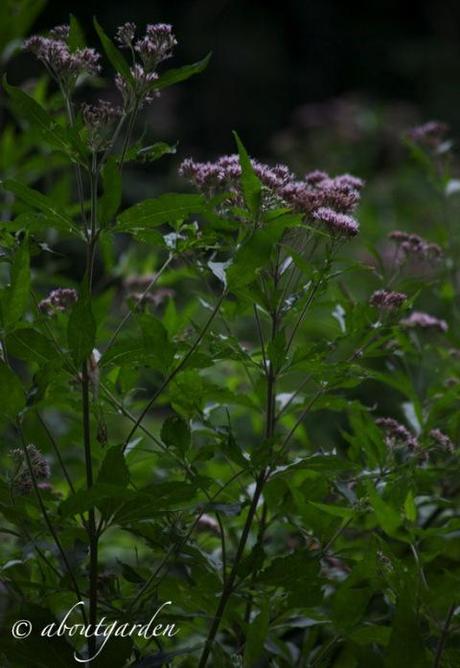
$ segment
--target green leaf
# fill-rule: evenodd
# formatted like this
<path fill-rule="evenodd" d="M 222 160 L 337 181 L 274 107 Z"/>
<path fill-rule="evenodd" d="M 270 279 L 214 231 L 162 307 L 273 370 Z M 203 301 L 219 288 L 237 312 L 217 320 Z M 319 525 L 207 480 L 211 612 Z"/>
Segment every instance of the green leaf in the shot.
<path fill-rule="evenodd" d="M 66 130 L 60 126 L 54 121 L 49 113 L 34 99 L 29 95 L 20 89 L 9 84 L 4 75 L 3 80 L 3 85 L 11 100 L 13 109 L 18 116 L 26 119 L 34 129 L 38 131 L 43 139 L 55 149 L 63 151 L 70 156 L 74 158 L 76 155 L 74 143 L 75 143 L 75 138 L 68 128 Z"/>
<path fill-rule="evenodd" d="M 161 431 L 161 439 L 166 445 L 176 449 L 185 454 L 191 443 L 191 436 L 189 424 L 184 419 L 177 415 L 173 415 L 168 417 L 163 423 Z"/>
<path fill-rule="evenodd" d="M 371 481 L 367 481 L 366 488 L 370 501 L 375 513 L 378 522 L 384 531 L 390 536 L 394 537 L 401 524 L 401 518 L 398 512 L 383 499 L 379 494 Z"/>
<path fill-rule="evenodd" d="M 177 149 L 175 145 L 171 145 L 164 142 L 158 142 L 152 145 L 142 148 L 136 152 L 135 157 L 142 162 L 148 163 L 149 162 L 153 162 L 159 159 L 165 155 L 171 154 L 175 154 Z"/>
<path fill-rule="evenodd" d="M 145 229 L 158 226 L 165 223 L 173 223 L 184 219 L 192 214 L 198 214 L 207 210 L 207 203 L 205 199 L 202 195 L 189 194 L 165 194 L 155 199 L 146 200 L 122 212 L 118 217 L 118 223 L 115 229 L 118 231 L 129 231 L 135 229 Z"/>
<path fill-rule="evenodd" d="M 15 330 L 12 334 L 8 335 L 6 339 L 7 350 L 9 355 L 29 362 L 34 362 L 40 365 L 45 364 L 51 360 L 55 360 L 57 353 L 52 341 L 38 331 L 30 327 Z"/>
<path fill-rule="evenodd" d="M 25 311 L 29 300 L 30 280 L 30 262 L 28 241 L 25 239 L 20 246 L 14 258 L 11 268 L 11 283 L 6 293 L 3 308 L 3 313 L 4 325 L 8 330 L 13 325 L 21 318 Z"/>
<path fill-rule="evenodd" d="M 98 212 L 98 216 L 102 227 L 107 226 L 115 216 L 121 204 L 122 192 L 122 183 L 121 174 L 116 159 L 112 157 L 106 163 L 102 172 L 103 190 L 103 194 L 99 201 Z"/>
<path fill-rule="evenodd" d="M 67 517 L 83 513 L 95 507 L 102 508 L 108 502 L 112 503 L 117 502 L 121 504 L 135 494 L 114 484 L 105 484 L 97 483 L 90 489 L 82 489 L 71 495 L 60 504 L 59 511 L 63 517 Z"/>
<path fill-rule="evenodd" d="M 22 385 L 19 379 L 16 375 L 4 362 L 0 361 L 0 417 L 9 420 L 14 421 L 21 410 L 25 407 L 26 399 Z"/>
<path fill-rule="evenodd" d="M 202 72 L 207 66 L 210 60 L 212 54 L 210 53 L 205 58 L 193 64 L 174 69 L 168 70 L 157 79 L 151 87 L 155 90 L 161 90 L 165 88 L 188 79 L 194 75 Z"/>
<path fill-rule="evenodd" d="M 168 332 L 160 320 L 150 314 L 146 313 L 139 318 L 140 324 L 144 341 L 144 347 L 146 354 L 150 359 L 150 363 L 155 363 L 160 370 L 166 371 L 172 362 L 174 357 L 174 348 L 169 338 Z"/>
<path fill-rule="evenodd" d="M 18 199 L 32 208 L 36 209 L 44 214 L 43 220 L 45 224 L 60 230 L 67 232 L 74 231 L 80 235 L 80 230 L 74 224 L 71 218 L 61 211 L 60 207 L 55 204 L 51 198 L 13 179 L 7 179 L 2 184 L 4 189 L 15 194 Z"/>
<path fill-rule="evenodd" d="M 399 597 L 396 606 L 396 611 L 393 622 L 391 635 L 387 651 L 385 655 L 385 662 L 384 664 L 386 668 L 408 668 L 408 666 L 417 666 L 417 668 L 427 668 L 433 664 L 428 659 L 425 647 L 426 644 L 423 637 L 419 626 L 418 615 L 413 600 L 413 595 L 409 590 L 409 586 L 407 582 Z"/>
<path fill-rule="evenodd" d="M 275 245 L 281 236 L 284 230 L 284 224 L 273 222 L 265 227 L 257 230 L 251 235 L 247 241 L 243 242 L 236 252 L 233 262 L 227 270 L 227 284 L 231 290 L 239 289 L 254 281 L 258 273 L 269 261 Z"/>
<path fill-rule="evenodd" d="M 118 50 L 110 39 L 105 33 L 103 29 L 98 22 L 96 18 L 94 18 L 94 26 L 98 35 L 104 50 L 108 58 L 115 70 L 121 74 L 126 79 L 132 83 L 133 79 L 128 63 L 121 52 Z"/>
<path fill-rule="evenodd" d="M 267 638 L 269 629 L 269 604 L 268 600 L 264 600 L 260 611 L 254 620 L 249 624 L 246 639 L 243 662 L 244 668 L 256 668 L 260 660 L 264 658 L 264 643 Z"/>
<path fill-rule="evenodd" d="M 247 207 L 254 217 L 256 217 L 259 210 L 261 198 L 262 185 L 253 168 L 248 154 L 237 133 L 233 132 L 237 144 L 241 168 L 241 183 L 245 202 Z"/>
<path fill-rule="evenodd" d="M 75 364 L 79 366 L 89 357 L 92 352 L 95 345 L 96 331 L 96 322 L 91 307 L 91 303 L 89 299 L 82 296 L 80 298 L 74 306 L 69 318 L 67 332 L 67 338 L 70 351 Z"/>
<path fill-rule="evenodd" d="M 86 43 L 83 31 L 81 26 L 79 22 L 76 17 L 72 14 L 70 14 L 70 31 L 68 41 L 69 51 L 74 52 L 80 49 L 85 48 Z"/>
<path fill-rule="evenodd" d="M 404 511 L 407 518 L 410 522 L 415 522 L 417 518 L 417 509 L 412 491 L 410 489 L 404 502 Z"/>
<path fill-rule="evenodd" d="M 125 459 L 122 446 L 114 446 L 108 450 L 101 466 L 97 479 L 97 484 L 105 484 L 116 485 L 122 488 L 126 487 L 129 482 L 129 471 Z"/>

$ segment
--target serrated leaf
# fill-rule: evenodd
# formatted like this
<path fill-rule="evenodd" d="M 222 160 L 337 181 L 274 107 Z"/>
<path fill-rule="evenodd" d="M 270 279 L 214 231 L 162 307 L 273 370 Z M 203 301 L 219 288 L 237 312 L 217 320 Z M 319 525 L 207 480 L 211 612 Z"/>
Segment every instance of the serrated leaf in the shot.
<path fill-rule="evenodd" d="M 80 236 L 80 230 L 74 224 L 71 218 L 67 216 L 51 198 L 13 179 L 8 179 L 1 183 L 4 189 L 12 193 L 21 201 L 44 214 L 43 221 L 43 227 L 49 226 L 67 232 L 72 231 L 77 232 Z"/>
<path fill-rule="evenodd" d="M 115 229 L 118 231 L 129 231 L 133 229 L 146 229 L 168 223 L 173 223 L 184 219 L 193 214 L 199 214 L 207 209 L 207 203 L 204 197 L 200 195 L 188 194 L 165 194 L 155 199 L 146 200 L 122 212 L 118 217 L 118 222 Z"/>

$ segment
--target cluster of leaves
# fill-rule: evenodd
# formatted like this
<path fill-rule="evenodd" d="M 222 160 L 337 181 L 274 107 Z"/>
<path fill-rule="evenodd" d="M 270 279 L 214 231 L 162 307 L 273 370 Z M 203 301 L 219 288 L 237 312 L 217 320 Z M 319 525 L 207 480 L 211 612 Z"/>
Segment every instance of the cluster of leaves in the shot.
<path fill-rule="evenodd" d="M 0 399 L 4 472 L 0 481 L 2 552 L 1 583 L 9 606 L 2 619 L 7 638 L 0 648 L 3 665 L 11 667 L 73 665 L 75 651 L 81 659 L 98 649 L 80 637 L 9 639 L 8 629 L 17 618 L 31 619 L 36 630 L 63 616 L 78 601 L 85 601 L 84 621 L 110 620 L 145 623 L 164 601 L 172 601 L 163 618 L 181 629 L 173 639 L 112 638 L 92 666 L 313 666 L 356 667 L 457 666 L 460 655 L 455 619 L 459 560 L 458 525 L 458 385 L 456 240 L 447 246 L 438 262 L 384 245 L 362 258 L 366 227 L 351 245 L 269 196 L 238 136 L 239 194 L 166 194 L 123 208 L 123 168 L 132 161 L 156 159 L 169 150 L 162 142 L 146 147 L 131 136 L 141 103 L 124 109 L 108 143 L 94 144 L 68 90 L 50 88 L 45 80 L 28 92 L 3 80 L 13 119 L 2 131 L 2 253 Z M 447 162 L 439 170 L 438 155 L 411 143 L 441 195 L 455 191 Z M 96 30 L 110 63 L 129 83 L 131 70 L 124 56 L 96 22 Z M 158 91 L 203 70 L 208 60 L 161 74 L 152 84 Z M 407 293 L 402 310 L 376 307 L 368 301 L 376 288 Z M 444 311 L 433 327 L 408 327 L 413 303 Z M 72 17 L 69 41 L 72 49 L 84 48 L 83 31 Z M 50 480 L 28 452 L 32 442 L 51 466 Z M 403 422 L 395 436 L 375 420 L 384 417 Z M 70 270 L 70 248 L 82 264 L 79 283 Z M 70 290 L 56 295 L 47 297 L 50 288 Z"/>

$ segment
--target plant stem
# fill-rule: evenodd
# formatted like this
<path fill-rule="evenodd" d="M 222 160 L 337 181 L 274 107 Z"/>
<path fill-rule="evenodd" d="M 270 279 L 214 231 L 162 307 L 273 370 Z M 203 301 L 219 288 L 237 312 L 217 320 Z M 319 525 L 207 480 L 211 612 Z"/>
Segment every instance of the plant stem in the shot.
<path fill-rule="evenodd" d="M 169 374 L 165 379 L 159 388 L 154 394 L 140 414 L 128 435 L 123 446 L 123 453 L 126 449 L 130 441 L 144 419 L 146 415 L 157 399 L 164 390 L 185 365 L 189 359 L 199 346 L 210 326 L 220 307 L 220 306 L 226 295 L 226 290 L 221 295 L 211 314 L 197 338 L 189 350 L 179 363 Z"/>
<path fill-rule="evenodd" d="M 94 507 L 88 511 L 88 528 L 90 563 L 89 613 L 89 621 L 90 625 L 97 625 L 98 583 L 98 538 Z M 93 472 L 91 450 L 90 415 L 89 394 L 89 380 L 86 361 L 82 367 L 82 396 L 83 418 L 83 431 L 86 469 L 87 489 L 90 490 L 93 485 Z M 96 637 L 93 636 L 88 639 L 88 647 L 89 655 L 94 656 L 96 649 Z"/>
<path fill-rule="evenodd" d="M 450 607 L 443 627 L 440 639 L 438 644 L 434 661 L 433 668 L 441 668 L 442 655 L 444 651 L 448 636 L 450 625 L 456 608 L 456 604 L 454 602 Z"/>

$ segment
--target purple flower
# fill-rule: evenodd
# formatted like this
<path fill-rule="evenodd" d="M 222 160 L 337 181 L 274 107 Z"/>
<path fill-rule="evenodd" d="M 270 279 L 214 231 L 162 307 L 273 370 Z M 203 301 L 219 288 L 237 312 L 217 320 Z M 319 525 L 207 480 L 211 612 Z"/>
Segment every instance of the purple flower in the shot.
<path fill-rule="evenodd" d="M 392 310 L 400 307 L 407 297 L 407 295 L 403 293 L 386 290 L 382 289 L 374 292 L 370 299 L 370 304 L 376 307 L 387 310 Z"/>
<path fill-rule="evenodd" d="M 139 55 L 146 69 L 151 70 L 155 69 L 161 62 L 171 57 L 173 49 L 177 45 L 177 41 L 172 31 L 172 26 L 168 24 L 151 24 L 147 26 L 145 37 L 137 41 L 134 46 L 135 50 Z"/>
<path fill-rule="evenodd" d="M 419 445 L 417 440 L 408 429 L 392 418 L 377 418 L 375 421 L 376 425 L 385 432 L 387 446 L 391 448 L 397 445 L 403 445 L 409 447 L 410 450 L 415 450 L 419 448 Z"/>
<path fill-rule="evenodd" d="M 445 141 L 449 128 L 447 124 L 437 121 L 429 121 L 422 125 L 412 128 L 407 134 L 409 139 L 415 143 L 431 148 L 437 148 Z"/>
<path fill-rule="evenodd" d="M 409 317 L 400 321 L 400 324 L 405 327 L 409 328 L 436 329 L 442 332 L 447 332 L 448 328 L 447 322 L 424 312 L 414 311 Z"/>
<path fill-rule="evenodd" d="M 121 47 L 130 48 L 134 39 L 136 31 L 136 24 L 132 22 L 126 22 L 126 23 L 118 27 L 115 38 L 118 43 Z"/>
<path fill-rule="evenodd" d="M 440 430 L 436 428 L 437 429 L 432 429 L 429 433 L 429 435 L 437 444 L 441 446 L 441 448 L 450 453 L 455 452 L 455 447 L 453 443 L 449 437 Z"/>
<path fill-rule="evenodd" d="M 359 225 L 355 219 L 350 216 L 340 213 L 326 207 L 321 207 L 313 213 L 313 219 L 324 224 L 334 236 L 351 237 L 356 236 L 359 230 Z"/>
<path fill-rule="evenodd" d="M 66 42 L 67 36 L 65 30 L 67 26 L 59 26 L 50 33 L 52 37 L 33 36 L 24 42 L 24 48 L 32 52 L 38 59 L 44 63 L 51 75 L 61 85 L 68 89 L 75 85 L 77 79 L 81 74 L 97 75 L 100 70 L 100 54 L 91 48 L 84 48 L 71 52 Z"/>
<path fill-rule="evenodd" d="M 133 79 L 133 83 L 124 78 L 121 74 L 117 74 L 115 78 L 115 84 L 122 95 L 125 107 L 130 108 L 135 101 L 141 106 L 152 103 L 154 99 L 159 98 L 159 92 L 152 89 L 153 85 L 158 78 L 157 72 L 147 72 L 140 64 L 136 63 L 130 70 Z"/>
<path fill-rule="evenodd" d="M 33 488 L 33 478 L 40 483 L 50 478 L 50 468 L 48 462 L 38 448 L 32 444 L 28 444 L 27 449 L 29 462 L 28 462 L 22 449 L 12 450 L 11 455 L 17 463 L 18 469 L 13 481 L 13 486 L 16 492 L 23 494 L 27 494 L 31 492 Z"/>
<path fill-rule="evenodd" d="M 77 293 L 74 289 L 68 288 L 59 288 L 50 292 L 47 298 L 39 302 L 38 307 L 41 312 L 47 315 L 52 315 L 58 312 L 62 312 L 66 310 L 76 302 L 78 297 Z"/>
<path fill-rule="evenodd" d="M 81 105 L 82 116 L 88 132 L 89 143 L 95 150 L 99 150 L 107 144 L 108 136 L 113 123 L 121 115 L 121 109 L 113 106 L 110 102 L 100 99 L 93 105 L 89 105 L 85 103 Z"/>

